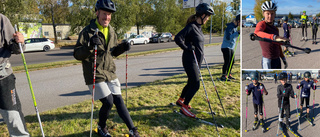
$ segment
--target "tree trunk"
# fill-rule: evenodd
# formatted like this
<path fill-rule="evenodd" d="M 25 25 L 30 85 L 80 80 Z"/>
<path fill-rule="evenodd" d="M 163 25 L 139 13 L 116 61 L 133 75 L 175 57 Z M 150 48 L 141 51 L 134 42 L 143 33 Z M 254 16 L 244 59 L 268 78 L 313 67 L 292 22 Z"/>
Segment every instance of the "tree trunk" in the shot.
<path fill-rule="evenodd" d="M 56 32 L 56 26 L 54 20 L 54 15 L 53 8 L 53 4 L 51 4 L 51 9 L 52 21 L 54 33 L 54 39 L 55 37 L 54 43 L 57 44 L 58 44 Z"/>

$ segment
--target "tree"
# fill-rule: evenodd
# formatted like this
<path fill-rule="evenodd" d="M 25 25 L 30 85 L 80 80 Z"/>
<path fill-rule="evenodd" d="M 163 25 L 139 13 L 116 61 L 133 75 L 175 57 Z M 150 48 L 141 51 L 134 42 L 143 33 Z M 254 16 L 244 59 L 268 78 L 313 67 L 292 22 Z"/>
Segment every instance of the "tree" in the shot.
<path fill-rule="evenodd" d="M 254 8 L 254 12 L 256 20 L 260 21 L 263 17 L 263 14 L 261 9 L 261 5 L 266 1 L 269 1 L 267 0 L 255 0 L 256 2 Z"/>
<path fill-rule="evenodd" d="M 288 17 L 289 19 L 293 19 L 293 14 L 292 16 L 291 12 L 289 12 Z"/>
<path fill-rule="evenodd" d="M 318 17 L 320 17 L 320 12 L 317 14 L 315 15 Z"/>
<path fill-rule="evenodd" d="M 232 13 L 232 14 L 236 16 L 236 15 L 240 14 L 240 0 L 233 0 L 230 5 L 231 5 Z"/>

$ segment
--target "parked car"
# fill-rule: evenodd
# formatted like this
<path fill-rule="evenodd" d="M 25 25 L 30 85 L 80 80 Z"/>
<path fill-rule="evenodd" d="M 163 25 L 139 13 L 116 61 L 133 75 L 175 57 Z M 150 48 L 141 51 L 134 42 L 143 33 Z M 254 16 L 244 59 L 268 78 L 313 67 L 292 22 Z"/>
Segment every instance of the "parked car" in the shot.
<path fill-rule="evenodd" d="M 142 35 L 132 35 L 127 39 L 126 39 L 121 42 L 128 42 L 132 45 L 137 44 L 145 44 L 149 43 L 149 39 L 146 37 Z"/>
<path fill-rule="evenodd" d="M 268 75 L 264 76 L 264 79 L 267 80 L 274 80 L 274 74 L 266 74 Z"/>
<path fill-rule="evenodd" d="M 244 27 L 256 27 L 256 24 L 255 24 L 251 22 L 246 22 L 245 24 L 244 22 Z"/>
<path fill-rule="evenodd" d="M 172 40 L 172 34 L 170 33 L 160 33 L 153 36 L 154 37 L 149 38 L 150 42 L 158 42 L 156 43 L 165 42 L 171 42 Z"/>
<path fill-rule="evenodd" d="M 50 50 L 55 48 L 54 42 L 46 38 L 30 38 L 25 40 L 25 48 L 26 46 L 25 52 L 32 51 L 44 51 L 46 52 Z"/>

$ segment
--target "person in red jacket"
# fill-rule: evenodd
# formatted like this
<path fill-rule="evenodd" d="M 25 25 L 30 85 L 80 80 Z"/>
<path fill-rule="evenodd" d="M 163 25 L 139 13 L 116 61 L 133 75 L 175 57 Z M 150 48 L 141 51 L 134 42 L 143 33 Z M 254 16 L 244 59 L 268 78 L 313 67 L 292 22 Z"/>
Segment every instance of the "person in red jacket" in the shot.
<path fill-rule="evenodd" d="M 270 1 L 267 1 L 262 4 L 261 8 L 263 13 L 264 19 L 257 24 L 254 33 L 258 36 L 262 38 L 266 38 L 277 41 L 289 41 L 289 39 L 279 36 L 279 32 L 278 28 L 273 25 L 274 20 L 276 14 L 277 6 L 274 2 Z M 287 67 L 287 63 L 284 55 L 283 54 L 281 46 L 277 44 L 263 41 L 260 41 L 260 45 L 262 50 L 262 56 L 263 54 L 262 61 L 262 68 L 265 69 L 281 69 L 281 63 L 280 58 L 281 58 L 285 66 L 286 69 Z"/>

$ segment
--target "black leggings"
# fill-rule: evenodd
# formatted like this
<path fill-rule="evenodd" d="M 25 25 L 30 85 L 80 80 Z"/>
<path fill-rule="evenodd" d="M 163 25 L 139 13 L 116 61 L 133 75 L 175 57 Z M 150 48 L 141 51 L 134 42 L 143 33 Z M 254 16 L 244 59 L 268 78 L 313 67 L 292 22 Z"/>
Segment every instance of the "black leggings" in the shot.
<path fill-rule="evenodd" d="M 304 29 L 306 34 L 305 37 L 307 37 L 307 22 L 306 24 L 302 24 L 302 37 L 304 37 Z"/>
<path fill-rule="evenodd" d="M 289 125 L 290 125 L 290 120 L 289 122 L 290 116 L 290 105 L 288 104 L 284 105 L 283 103 L 283 106 L 281 114 L 281 118 L 285 117 L 284 116 L 284 110 L 286 114 L 286 124 Z M 280 108 L 279 109 L 280 111 Z"/>
<path fill-rule="evenodd" d="M 134 126 L 132 120 L 128 111 L 125 105 L 121 95 L 113 95 L 111 94 L 106 97 L 99 100 L 102 102 L 102 107 L 100 108 L 99 115 L 99 123 L 98 123 L 100 127 L 104 128 L 106 126 L 106 122 L 109 116 L 109 114 L 114 103 L 116 105 L 117 111 L 120 117 L 125 123 L 129 129 L 129 130 L 133 128 Z"/>
<path fill-rule="evenodd" d="M 303 108 L 304 101 L 305 99 L 306 104 L 306 108 L 309 108 L 309 102 L 310 98 L 306 98 L 302 97 L 301 100 L 300 106 L 302 106 Z"/>
<path fill-rule="evenodd" d="M 200 86 L 199 73 L 198 69 L 193 56 L 192 52 L 186 51 L 184 51 L 183 56 L 183 66 L 186 72 L 188 78 L 187 85 L 183 88 L 182 93 L 180 97 L 185 99 L 184 102 L 185 105 L 188 105 L 191 100 L 198 90 Z M 201 66 L 202 57 L 201 59 L 197 58 L 199 65 L 200 68 Z"/>
<path fill-rule="evenodd" d="M 222 70 L 222 74 L 225 75 L 229 74 L 228 73 L 232 58 L 232 57 L 234 53 L 235 52 L 231 49 L 227 48 L 221 48 L 222 54 L 223 52 L 224 64 Z M 230 73 L 231 75 L 231 71 L 234 63 L 234 59 L 232 62 L 232 64 L 230 69 Z"/>
<path fill-rule="evenodd" d="M 264 106 L 261 104 L 257 104 L 253 103 L 254 110 L 254 114 L 257 115 L 258 113 L 258 109 L 259 111 L 259 113 L 262 117 L 263 113 L 262 108 Z"/>
<path fill-rule="evenodd" d="M 317 29 L 312 29 L 312 40 L 316 41 L 317 37 L 317 33 L 318 29 L 316 28 Z"/>

